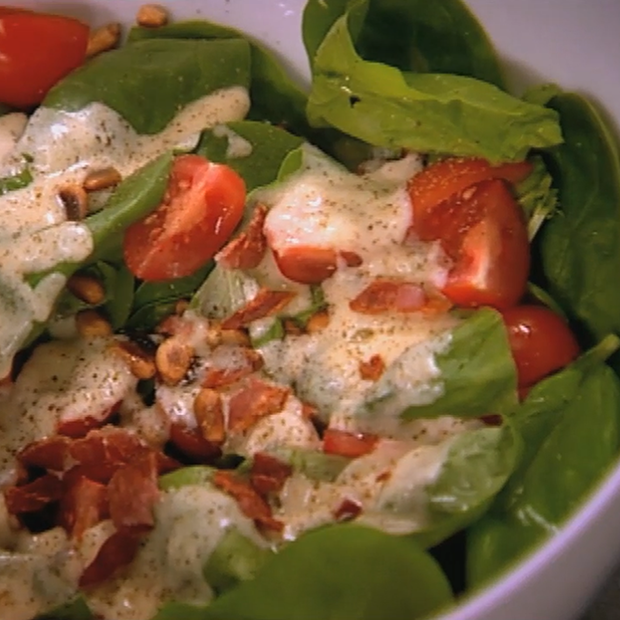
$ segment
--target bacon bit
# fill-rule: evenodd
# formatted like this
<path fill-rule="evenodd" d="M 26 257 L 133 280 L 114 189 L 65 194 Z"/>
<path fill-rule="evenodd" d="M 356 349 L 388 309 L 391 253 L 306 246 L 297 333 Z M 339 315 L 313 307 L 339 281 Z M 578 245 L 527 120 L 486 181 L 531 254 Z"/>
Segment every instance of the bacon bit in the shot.
<path fill-rule="evenodd" d="M 69 449 L 70 439 L 64 436 L 52 436 L 29 444 L 16 455 L 17 459 L 24 465 L 28 467 L 40 467 L 46 469 L 57 471 L 61 471 L 65 469 Z"/>
<path fill-rule="evenodd" d="M 35 512 L 43 508 L 50 503 L 59 500 L 62 495 L 62 484 L 60 480 L 57 476 L 48 473 L 30 483 L 20 486 L 9 487 L 4 492 L 7 511 L 11 514 L 15 515 L 23 513 Z"/>
<path fill-rule="evenodd" d="M 316 406 L 306 402 L 302 402 L 302 406 L 301 415 L 306 419 L 312 420 L 318 417 L 319 413 L 318 409 Z"/>
<path fill-rule="evenodd" d="M 205 374 L 201 385 L 206 388 L 220 388 L 235 383 L 245 377 L 260 369 L 264 363 L 262 356 L 259 352 L 252 349 L 243 349 L 239 352 L 243 355 L 243 361 L 238 367 L 232 368 L 209 368 Z"/>
<path fill-rule="evenodd" d="M 63 477 L 63 495 L 59 505 L 58 524 L 66 530 L 69 536 L 79 540 L 85 531 L 107 517 L 109 513 L 107 489 L 105 485 L 91 480 L 81 475 L 71 475 Z"/>
<path fill-rule="evenodd" d="M 73 438 L 81 438 L 87 435 L 91 431 L 105 425 L 116 413 L 120 404 L 120 402 L 111 407 L 107 412 L 104 412 L 100 417 L 88 416 L 84 418 L 67 420 L 59 420 L 56 430 L 58 434 Z"/>
<path fill-rule="evenodd" d="M 221 395 L 213 389 L 203 388 L 197 395 L 194 401 L 193 408 L 196 420 L 199 426 L 203 436 L 208 442 L 220 445 L 224 442 L 226 437 L 225 428 L 225 423 Z"/>
<path fill-rule="evenodd" d="M 99 584 L 109 579 L 119 570 L 132 562 L 139 548 L 140 538 L 133 533 L 126 531 L 117 531 L 110 536 L 102 545 L 93 561 L 86 567 L 79 579 L 79 588 L 87 588 Z"/>
<path fill-rule="evenodd" d="M 369 453 L 374 449 L 379 437 L 373 434 L 361 433 L 354 433 L 337 429 L 329 428 L 325 431 L 323 438 L 323 452 L 331 454 L 336 454 L 350 458 L 356 458 Z"/>
<path fill-rule="evenodd" d="M 252 300 L 248 302 L 245 306 L 223 321 L 222 326 L 223 329 L 237 329 L 246 325 L 254 321 L 277 313 L 285 307 L 295 297 L 296 293 L 292 291 L 275 291 L 262 288 Z"/>
<path fill-rule="evenodd" d="M 339 253 L 341 258 L 343 259 L 348 267 L 358 267 L 363 264 L 363 260 L 357 253 L 350 251 L 340 251 Z"/>
<path fill-rule="evenodd" d="M 282 410 L 289 394 L 289 389 L 264 382 L 256 378 L 250 378 L 245 387 L 232 396 L 229 402 L 228 428 L 230 432 L 240 433 L 247 430 L 264 417 L 277 413 Z"/>
<path fill-rule="evenodd" d="M 70 456 L 82 465 L 103 466 L 107 465 L 116 469 L 132 460 L 136 456 L 148 449 L 138 436 L 128 431 L 114 427 L 107 427 L 103 429 L 91 431 L 87 436 L 72 443 L 69 450 Z"/>
<path fill-rule="evenodd" d="M 170 431 L 170 441 L 177 449 L 194 462 L 199 463 L 208 463 L 221 456 L 221 451 L 218 445 L 206 440 L 198 428 L 190 428 L 183 424 L 177 422 L 171 424 Z"/>
<path fill-rule="evenodd" d="M 153 507 L 159 499 L 160 494 L 157 482 L 158 469 L 157 456 L 151 451 L 135 459 L 117 470 L 108 484 L 109 508 L 112 521 L 118 531 L 123 530 L 138 534 L 147 533 L 154 525 Z"/>
<path fill-rule="evenodd" d="M 502 416 L 498 414 L 487 414 L 489 415 L 484 415 L 479 418 L 485 425 L 495 427 L 501 426 L 503 422 Z"/>
<path fill-rule="evenodd" d="M 381 377 L 385 369 L 385 363 L 383 359 L 379 354 L 372 355 L 369 360 L 359 362 L 359 371 L 361 378 L 365 380 L 376 381 Z"/>
<path fill-rule="evenodd" d="M 414 283 L 402 282 L 397 282 L 389 280 L 376 280 L 367 287 L 355 298 L 349 302 L 350 309 L 363 314 L 374 315 L 392 311 L 407 313 L 421 310 L 427 304 L 427 297 L 422 287 Z"/>
<path fill-rule="evenodd" d="M 346 497 L 342 502 L 338 508 L 333 513 L 334 517 L 338 522 L 347 521 L 354 519 L 362 512 L 362 506 L 357 502 Z"/>
<path fill-rule="evenodd" d="M 390 479 L 391 475 L 391 473 L 389 470 L 385 470 L 379 474 L 375 477 L 376 482 L 385 482 Z"/>
<path fill-rule="evenodd" d="M 233 497 L 237 502 L 242 512 L 248 517 L 254 520 L 257 526 L 264 529 L 279 532 L 283 529 L 283 523 L 273 517 L 269 506 L 265 500 L 246 482 L 230 471 L 218 470 L 214 475 L 213 482 L 216 486 Z"/>
<path fill-rule="evenodd" d="M 250 481 L 251 485 L 260 495 L 265 496 L 271 493 L 278 493 L 282 488 L 287 478 L 292 474 L 293 470 L 292 466 L 274 457 L 264 453 L 259 452 L 254 455 L 250 473 Z"/>
<path fill-rule="evenodd" d="M 226 245 L 216 256 L 216 261 L 225 268 L 230 269 L 251 269 L 257 267 L 263 258 L 267 248 L 267 242 L 263 229 L 268 210 L 266 206 L 262 205 L 258 205 L 253 212 L 252 217 L 246 229 L 238 236 Z"/>

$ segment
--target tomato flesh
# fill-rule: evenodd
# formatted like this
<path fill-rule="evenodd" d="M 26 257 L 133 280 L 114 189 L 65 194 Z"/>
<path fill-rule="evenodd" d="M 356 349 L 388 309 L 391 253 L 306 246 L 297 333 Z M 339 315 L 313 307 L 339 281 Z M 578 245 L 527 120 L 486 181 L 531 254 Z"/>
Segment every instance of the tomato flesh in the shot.
<path fill-rule="evenodd" d="M 427 241 L 439 240 L 444 251 L 453 262 L 441 292 L 456 305 L 464 307 L 475 307 L 486 305 L 501 309 L 517 304 L 525 292 L 530 263 L 529 243 L 524 215 L 505 181 L 493 179 L 478 183 L 451 197 L 433 208 L 425 218 L 416 222 L 415 230 L 420 239 Z"/>
<path fill-rule="evenodd" d="M 10 7 L 0 7 L 0 102 L 16 108 L 25 109 L 39 104 L 53 85 L 84 62 L 89 35 L 89 27 L 78 20 L 67 17 L 38 13 Z"/>
<path fill-rule="evenodd" d="M 245 183 L 235 171 L 227 166 L 213 163 L 198 155 L 183 155 L 176 158 L 173 164 L 163 202 L 149 215 L 131 225 L 126 231 L 123 244 L 125 261 L 130 271 L 139 278 L 149 281 L 166 280 L 190 275 L 212 258 L 228 239 L 241 220 L 245 201 Z"/>
<path fill-rule="evenodd" d="M 508 163 L 492 166 L 487 160 L 480 158 L 447 158 L 429 166 L 411 178 L 408 184 L 408 191 L 412 205 L 414 226 L 417 221 L 425 219 L 434 207 L 471 186 L 485 180 L 494 179 L 502 179 L 510 183 L 515 184 L 525 179 L 532 172 L 532 165 L 527 161 Z"/>
<path fill-rule="evenodd" d="M 505 310 L 502 314 L 507 330 L 512 353 L 517 368 L 519 388 L 526 388 L 531 386 L 547 376 L 563 368 L 574 360 L 580 354 L 580 348 L 574 335 L 567 324 L 561 317 L 544 306 L 528 305 L 521 305 Z"/>

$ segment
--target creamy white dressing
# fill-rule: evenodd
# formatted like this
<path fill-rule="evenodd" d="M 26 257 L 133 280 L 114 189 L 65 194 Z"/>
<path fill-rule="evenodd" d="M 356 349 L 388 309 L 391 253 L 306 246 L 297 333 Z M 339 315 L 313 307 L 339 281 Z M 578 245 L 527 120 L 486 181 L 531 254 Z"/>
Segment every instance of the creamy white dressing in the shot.
<path fill-rule="evenodd" d="M 155 508 L 156 526 L 143 543 L 137 555 L 126 574 L 89 592 L 87 598 L 89 606 L 94 613 L 115 620 L 142 620 L 153 617 L 162 603 L 168 600 L 178 600 L 190 603 L 204 604 L 212 598 L 213 591 L 202 575 L 203 567 L 229 528 L 235 528 L 243 535 L 262 547 L 268 546 L 266 541 L 258 534 L 252 520 L 243 515 L 234 499 L 208 485 L 200 486 L 191 485 L 165 493 Z"/>
<path fill-rule="evenodd" d="M 137 380 L 131 373 L 123 359 L 110 348 L 111 337 L 68 341 L 53 341 L 37 347 L 17 378 L 12 390 L 0 402 L 0 488 L 12 482 L 15 472 L 14 454 L 31 442 L 55 434 L 57 423 L 89 418 L 103 419 L 111 409 L 136 387 Z"/>
<path fill-rule="evenodd" d="M 235 132 L 229 127 L 223 124 L 215 126 L 212 132 L 216 137 L 225 137 L 228 141 L 228 146 L 226 152 L 226 158 L 229 159 L 245 158 L 251 155 L 253 148 L 250 142 Z"/>
<path fill-rule="evenodd" d="M 9 373 L 12 358 L 37 322 L 43 322 L 49 317 L 55 300 L 65 283 L 64 277 L 58 274 L 41 282 L 34 289 L 24 280 L 27 274 L 47 271 L 62 262 L 79 262 L 87 258 L 93 249 L 91 234 L 84 224 L 67 222 L 67 215 L 58 197 L 59 190 L 68 185 L 81 185 L 86 175 L 91 171 L 114 166 L 125 178 L 159 155 L 174 148 L 191 149 L 196 145 L 202 130 L 224 122 L 243 119 L 250 106 L 247 90 L 240 86 L 219 90 L 187 105 L 160 134 L 140 136 L 119 114 L 97 101 L 76 112 L 39 108 L 30 118 L 23 133 L 6 156 L 4 164 L 0 169 L 0 177 L 15 175 L 24 168 L 24 155 L 28 156 L 28 167 L 34 179 L 28 187 L 0 196 L 0 215 L 3 223 L 0 238 L 0 378 Z"/>
<path fill-rule="evenodd" d="M 15 112 L 0 116 L 0 167 L 4 160 L 12 151 L 18 139 L 23 132 L 27 122 L 27 117 L 24 113 Z"/>

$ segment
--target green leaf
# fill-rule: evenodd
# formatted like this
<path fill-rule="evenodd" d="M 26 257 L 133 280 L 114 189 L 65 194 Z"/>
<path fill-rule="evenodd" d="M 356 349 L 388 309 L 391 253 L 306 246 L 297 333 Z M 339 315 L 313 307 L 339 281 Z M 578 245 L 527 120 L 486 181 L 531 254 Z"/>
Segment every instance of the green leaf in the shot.
<path fill-rule="evenodd" d="M 438 377 L 429 384 L 420 385 L 411 379 L 409 368 L 414 366 L 421 352 L 419 344 L 405 350 L 386 370 L 367 395 L 366 403 L 356 414 L 377 416 L 400 413 L 404 419 L 434 417 L 442 415 L 452 415 L 465 418 L 509 411 L 516 402 L 516 371 L 503 321 L 499 313 L 489 308 L 474 312 L 451 331 L 447 346 L 435 356 L 435 362 L 439 370 Z M 435 337 L 442 341 L 447 337 L 443 334 Z"/>
<path fill-rule="evenodd" d="M 258 187 L 266 186 L 276 180 L 284 158 L 303 143 L 303 139 L 293 135 L 282 129 L 262 122 L 250 121 L 241 121 L 227 124 L 229 130 L 247 142 L 251 148 L 251 152 L 246 156 L 241 157 L 231 155 L 229 151 L 230 138 L 225 135 L 216 135 L 212 130 L 204 132 L 197 150 L 198 154 L 202 155 L 213 161 L 225 163 L 237 171 L 244 180 L 248 193 Z"/>
<path fill-rule="evenodd" d="M 221 594 L 242 582 L 251 580 L 273 553 L 269 548 L 260 547 L 233 527 L 228 529 L 207 561 L 203 570 L 206 581 L 213 587 L 216 592 Z"/>
<path fill-rule="evenodd" d="M 119 329 L 124 326 L 129 318 L 133 301 L 135 280 L 133 274 L 128 270 L 126 266 L 122 265 L 115 271 L 115 276 L 113 284 L 111 288 L 105 290 L 108 294 L 108 298 L 104 306 L 106 314 L 114 330 Z"/>
<path fill-rule="evenodd" d="M 0 197 L 7 193 L 13 191 L 27 187 L 32 182 L 33 178 L 28 166 L 18 173 L 9 177 L 0 178 Z"/>
<path fill-rule="evenodd" d="M 392 67 L 362 60 L 355 50 L 349 32 L 346 17 L 342 17 L 334 25 L 318 50 L 315 61 L 313 85 L 306 110 L 313 126 L 331 126 L 376 146 L 469 156 L 481 156 L 495 162 L 523 159 L 530 148 L 556 145 L 562 140 L 556 113 L 551 110 L 513 98 L 493 85 L 469 77 L 441 74 L 403 73 Z"/>
<path fill-rule="evenodd" d="M 83 596 L 80 595 L 72 601 L 66 604 L 56 608 L 43 616 L 38 617 L 38 620 L 90 620 L 94 617 Z"/>
<path fill-rule="evenodd" d="M 548 104 L 560 114 L 565 143 L 544 153 L 545 161 L 558 189 L 561 211 L 545 224 L 537 238 L 544 274 L 543 286 L 567 311 L 570 318 L 583 324 L 595 340 L 608 333 L 620 331 L 620 288 L 617 283 L 620 266 L 620 152 L 611 128 L 591 103 L 576 93 L 556 94 Z"/>
<path fill-rule="evenodd" d="M 451 603 L 452 597 L 447 580 L 433 559 L 410 540 L 392 536 L 356 525 L 336 525 L 307 533 L 285 548 L 268 562 L 252 581 L 246 582 L 217 599 L 206 609 L 204 620 L 315 620 L 320 617 L 334 620 L 392 620 L 396 618 L 418 619 L 438 611 Z"/>
<path fill-rule="evenodd" d="M 207 610 L 208 606 L 191 605 L 191 604 L 176 602 L 166 602 L 160 609 L 152 620 L 204 620 L 207 616 Z"/>
<path fill-rule="evenodd" d="M 202 485 L 211 481 L 215 470 L 213 467 L 201 465 L 183 467 L 163 475 L 159 477 L 158 482 L 159 488 L 163 491 L 175 490 L 185 486 L 196 485 Z"/>
<path fill-rule="evenodd" d="M 250 97 L 252 104 L 250 115 L 253 120 L 268 121 L 277 125 L 281 125 L 300 135 L 306 135 L 309 129 L 305 115 L 306 95 L 288 75 L 273 53 L 258 43 L 248 40 L 245 34 L 228 27 L 201 20 L 178 22 L 158 29 L 135 28 L 130 31 L 128 40 L 133 41 L 155 38 L 192 39 L 244 39 L 249 43 L 251 59 L 250 86 Z"/>
<path fill-rule="evenodd" d="M 103 103 L 117 112 L 140 134 L 153 134 L 163 130 L 179 111 L 188 104 L 219 89 L 234 86 L 249 87 L 250 65 L 250 51 L 248 43 L 242 39 L 220 40 L 172 40 L 156 39 L 132 43 L 94 58 L 62 80 L 50 90 L 42 106 L 69 111 L 77 111 L 94 101 Z"/>

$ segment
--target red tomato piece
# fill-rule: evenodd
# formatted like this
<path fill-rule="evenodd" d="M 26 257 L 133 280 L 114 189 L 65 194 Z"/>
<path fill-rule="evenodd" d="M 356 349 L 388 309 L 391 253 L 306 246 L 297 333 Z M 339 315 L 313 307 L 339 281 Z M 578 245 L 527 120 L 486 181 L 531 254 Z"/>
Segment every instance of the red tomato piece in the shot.
<path fill-rule="evenodd" d="M 19 108 L 30 108 L 40 103 L 53 85 L 84 62 L 89 34 L 88 26 L 77 20 L 66 17 L 33 12 L 9 7 L 1 7 L 0 12 L 0 102 Z"/>
<path fill-rule="evenodd" d="M 470 186 L 489 179 L 502 179 L 514 184 L 523 180 L 532 172 L 532 165 L 527 161 L 508 163 L 492 166 L 487 160 L 480 158 L 448 158 L 431 165 L 410 179 L 408 186 L 408 190 L 412 204 L 414 227 L 418 221 L 423 219 L 440 203 L 461 192 Z"/>
<path fill-rule="evenodd" d="M 240 222 L 243 212 L 246 194 L 244 181 L 233 169 L 225 165 L 213 163 L 198 155 L 183 155 L 176 158 L 173 164 L 163 202 L 149 215 L 131 225 L 126 231 L 123 244 L 125 262 L 132 273 L 143 280 L 156 281 L 178 278 L 190 275 L 212 258 L 224 244 Z"/>
<path fill-rule="evenodd" d="M 186 457 L 193 462 L 198 463 L 210 463 L 221 455 L 221 451 L 219 445 L 205 439 L 199 428 L 191 428 L 179 422 L 173 422 L 170 428 L 170 442 Z"/>
<path fill-rule="evenodd" d="M 372 451 L 378 441 L 378 437 L 374 434 L 362 433 L 356 433 L 330 428 L 325 431 L 323 438 L 323 452 L 331 454 L 335 454 L 351 458 L 356 458 L 364 455 Z"/>
<path fill-rule="evenodd" d="M 574 335 L 567 324 L 561 317 L 544 306 L 528 305 L 521 305 L 505 310 L 502 314 L 507 328 L 510 345 L 517 369 L 519 387 L 527 388 L 556 371 L 560 370 L 574 360 L 580 354 L 580 348 Z"/>
<path fill-rule="evenodd" d="M 525 217 L 505 181 L 494 179 L 481 182 L 437 205 L 427 217 L 417 223 L 415 229 L 420 238 L 427 241 L 439 239 L 444 250 L 454 263 L 449 273 L 447 283 L 440 291 L 455 304 L 465 307 L 491 306 L 501 310 L 517 304 L 525 292 L 530 264 L 530 252 Z"/>

